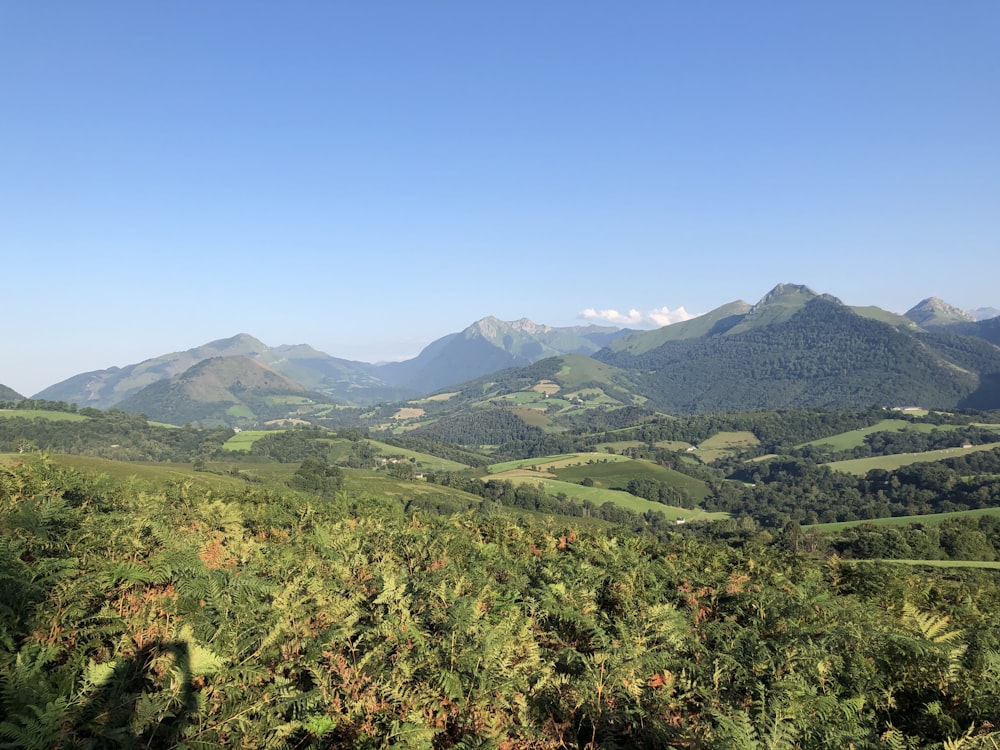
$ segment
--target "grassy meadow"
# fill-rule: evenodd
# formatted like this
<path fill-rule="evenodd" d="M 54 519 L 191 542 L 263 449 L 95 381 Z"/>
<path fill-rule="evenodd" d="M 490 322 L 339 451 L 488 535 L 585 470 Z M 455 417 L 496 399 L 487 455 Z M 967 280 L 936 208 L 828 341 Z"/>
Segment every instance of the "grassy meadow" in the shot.
<path fill-rule="evenodd" d="M 862 476 L 872 469 L 881 469 L 890 471 L 916 463 L 938 461 L 956 457 L 972 452 L 993 450 L 1000 447 L 1000 442 L 996 442 L 967 448 L 957 447 L 914 453 L 906 453 L 845 460 L 823 464 L 834 470 Z"/>
<path fill-rule="evenodd" d="M 1000 508 L 985 508 L 944 513 L 889 517 L 873 519 L 816 524 L 802 527 L 804 529 L 814 529 L 823 533 L 840 531 L 852 527 L 865 524 L 869 524 L 877 526 L 905 526 L 916 523 L 928 526 L 936 526 L 947 520 L 964 519 L 973 519 L 985 516 L 995 516 L 1000 517 Z"/>

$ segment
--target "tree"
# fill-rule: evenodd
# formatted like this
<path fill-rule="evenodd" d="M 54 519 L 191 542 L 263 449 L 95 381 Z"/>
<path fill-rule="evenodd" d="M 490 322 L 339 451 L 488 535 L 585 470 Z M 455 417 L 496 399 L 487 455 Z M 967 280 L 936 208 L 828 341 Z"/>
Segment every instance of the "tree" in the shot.
<path fill-rule="evenodd" d="M 290 480 L 289 484 L 293 489 L 325 495 L 332 495 L 343 488 L 343 471 L 338 467 L 314 458 L 307 458 L 300 466 Z"/>

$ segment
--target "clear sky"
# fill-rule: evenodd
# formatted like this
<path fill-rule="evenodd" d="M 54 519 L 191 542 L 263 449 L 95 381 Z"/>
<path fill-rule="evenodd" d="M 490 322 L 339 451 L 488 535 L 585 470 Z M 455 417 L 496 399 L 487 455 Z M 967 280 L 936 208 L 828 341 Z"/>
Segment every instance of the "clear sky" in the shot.
<path fill-rule="evenodd" d="M 426 344 L 488 315 L 563 326 L 632 315 L 632 325 L 646 327 L 741 299 L 754 303 L 778 282 L 802 283 L 855 305 L 874 304 L 899 313 L 932 294 L 964 308 L 1000 305 L 1000 4 L 996 0 L 841 2 L 732 2 L 543 0 L 388 2 L 144 2 L 0 1 L 0 267 L 4 325 L 0 382 L 28 395 L 82 371 L 120 366 L 246 331 L 270 345 L 307 343 L 334 356 L 367 361 L 412 357 Z"/>

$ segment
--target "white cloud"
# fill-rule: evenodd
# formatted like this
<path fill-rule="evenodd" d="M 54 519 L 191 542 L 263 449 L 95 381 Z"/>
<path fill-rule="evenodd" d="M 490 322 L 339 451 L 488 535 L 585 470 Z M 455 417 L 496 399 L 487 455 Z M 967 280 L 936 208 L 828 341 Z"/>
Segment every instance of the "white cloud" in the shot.
<path fill-rule="evenodd" d="M 592 308 L 585 309 L 579 313 L 579 317 L 593 322 L 610 324 L 628 328 L 654 328 L 688 320 L 697 316 L 687 312 L 683 306 L 672 310 L 665 306 L 660 308 L 656 308 L 643 313 L 635 309 L 630 309 L 626 314 L 614 309 L 599 310 Z"/>

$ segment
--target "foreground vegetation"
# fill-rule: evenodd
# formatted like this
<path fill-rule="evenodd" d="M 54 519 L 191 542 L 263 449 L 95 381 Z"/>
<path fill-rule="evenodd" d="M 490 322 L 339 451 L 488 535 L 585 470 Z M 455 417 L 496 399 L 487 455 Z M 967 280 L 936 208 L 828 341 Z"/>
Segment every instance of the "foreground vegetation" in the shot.
<path fill-rule="evenodd" d="M 984 444 L 996 440 L 998 415 L 797 410 L 668 418 L 630 407 L 561 433 L 533 431 L 512 410 L 488 409 L 430 432 L 371 432 L 359 425 L 332 430 L 300 427 L 247 433 L 157 426 L 136 415 L 31 401 L 0 414 L 0 747 L 357 747 L 996 748 L 1000 699 L 1000 577 L 1000 450 Z M 845 460 L 894 460 L 923 459 L 854 475 L 835 468 Z"/>
<path fill-rule="evenodd" d="M 1000 585 L 992 572 L 980 570 L 926 570 L 790 554 L 780 545 L 734 547 L 678 535 L 662 541 L 624 531 L 584 531 L 553 520 L 519 521 L 490 507 L 450 516 L 404 513 L 399 502 L 338 490 L 320 493 L 207 487 L 189 481 L 153 483 L 76 473 L 42 457 L 0 470 L 2 605 L 0 620 L 0 737 L 6 747 L 563 747 L 970 747 L 994 747 L 992 724 L 1000 704 Z"/>

